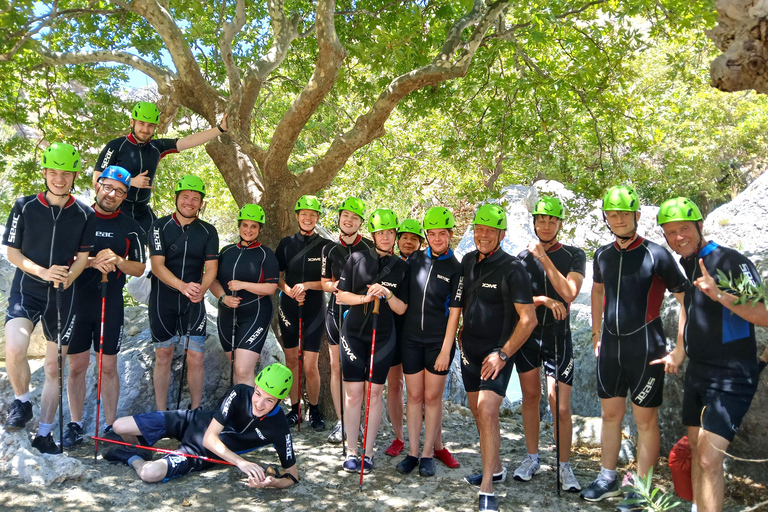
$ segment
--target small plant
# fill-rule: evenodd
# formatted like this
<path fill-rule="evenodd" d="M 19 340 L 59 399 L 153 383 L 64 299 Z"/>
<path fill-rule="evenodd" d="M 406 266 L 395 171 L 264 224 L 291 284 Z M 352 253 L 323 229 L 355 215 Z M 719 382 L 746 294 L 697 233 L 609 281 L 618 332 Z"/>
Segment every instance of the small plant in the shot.
<path fill-rule="evenodd" d="M 768 307 L 768 287 L 764 281 L 758 286 L 747 274 L 742 274 L 738 279 L 734 280 L 731 271 L 727 276 L 722 270 L 717 269 L 717 285 L 721 290 L 728 291 L 739 298 L 731 305 L 744 305 L 748 304 L 753 307 L 762 302 L 767 309 Z"/>
<path fill-rule="evenodd" d="M 626 485 L 621 489 L 628 493 L 634 493 L 633 498 L 622 500 L 621 505 L 639 505 L 643 511 L 650 512 L 661 512 L 678 509 L 682 502 L 678 500 L 673 493 L 667 493 L 663 492 L 658 488 L 654 488 L 652 481 L 653 470 L 651 468 L 645 476 L 636 475 L 632 485 Z"/>

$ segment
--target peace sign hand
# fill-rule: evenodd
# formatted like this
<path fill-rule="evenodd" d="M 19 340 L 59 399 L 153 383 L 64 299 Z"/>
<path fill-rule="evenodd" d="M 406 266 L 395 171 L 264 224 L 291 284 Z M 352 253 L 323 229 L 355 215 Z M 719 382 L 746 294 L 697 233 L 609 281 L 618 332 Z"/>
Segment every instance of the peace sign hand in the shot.
<path fill-rule="evenodd" d="M 711 277 L 706 268 L 702 259 L 700 257 L 699 264 L 702 272 L 702 276 L 694 281 L 694 285 L 703 293 L 714 301 L 718 301 L 718 295 L 721 295 L 721 292 L 717 286 L 715 280 Z"/>

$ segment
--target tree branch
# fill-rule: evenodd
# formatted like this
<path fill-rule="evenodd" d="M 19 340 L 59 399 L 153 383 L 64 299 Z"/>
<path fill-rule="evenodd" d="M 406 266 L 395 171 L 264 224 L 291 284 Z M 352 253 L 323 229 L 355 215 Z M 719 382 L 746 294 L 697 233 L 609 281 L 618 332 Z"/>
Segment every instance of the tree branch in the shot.
<path fill-rule="evenodd" d="M 236 105 L 240 104 L 242 92 L 240 71 L 234 60 L 232 49 L 232 43 L 235 37 L 246 23 L 245 4 L 245 0 L 236 0 L 236 11 L 235 16 L 232 22 L 227 21 L 219 39 L 222 60 L 228 76 L 231 101 Z"/>

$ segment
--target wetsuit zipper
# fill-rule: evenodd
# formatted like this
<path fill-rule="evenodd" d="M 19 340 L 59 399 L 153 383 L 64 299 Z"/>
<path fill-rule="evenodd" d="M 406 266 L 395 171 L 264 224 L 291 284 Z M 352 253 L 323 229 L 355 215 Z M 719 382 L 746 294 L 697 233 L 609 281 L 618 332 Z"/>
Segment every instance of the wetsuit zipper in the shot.
<path fill-rule="evenodd" d="M 53 214 L 53 208 L 51 205 L 51 212 L 53 219 L 53 224 L 54 222 L 51 241 L 51 246 L 49 254 L 49 269 L 53 265 L 52 260 L 53 253 L 53 249 L 55 245 L 55 236 L 57 224 L 58 219 L 63 211 L 63 207 L 61 207 L 58 214 Z"/>
<path fill-rule="evenodd" d="M 423 289 L 423 295 L 421 307 L 421 327 L 422 333 L 424 330 L 424 314 L 427 289 L 430 279 L 431 275 L 434 265 L 434 261 L 430 260 L 430 268 L 428 274 L 428 276 Z"/>
<path fill-rule="evenodd" d="M 622 273 L 623 259 L 626 249 L 620 249 L 620 257 L 618 274 L 617 285 L 616 309 L 615 313 L 616 317 L 616 333 L 618 337 L 621 334 L 619 328 L 619 307 L 621 288 L 621 281 Z"/>

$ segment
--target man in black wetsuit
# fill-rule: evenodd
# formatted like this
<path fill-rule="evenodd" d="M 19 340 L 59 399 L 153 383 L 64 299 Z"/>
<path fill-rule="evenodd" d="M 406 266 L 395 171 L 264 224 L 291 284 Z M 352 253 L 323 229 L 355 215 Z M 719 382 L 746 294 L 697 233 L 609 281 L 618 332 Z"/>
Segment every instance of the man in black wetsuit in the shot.
<path fill-rule="evenodd" d="M 119 418 L 114 425 L 114 431 L 133 444 L 138 444 L 143 436 L 144 444 L 151 446 L 164 437 L 175 438 L 181 442 L 177 452 L 227 461 L 247 475 L 247 485 L 256 488 L 286 488 L 298 482 L 298 472 L 291 434 L 284 414 L 278 403 L 288 395 L 292 381 L 290 369 L 279 363 L 275 363 L 263 369 L 255 379 L 255 388 L 241 383 L 233 388 L 217 410 L 182 410 L 150 413 Z M 212 467 L 215 463 L 172 453 L 152 462 L 150 451 L 119 446 L 104 453 L 105 460 L 125 463 L 133 468 L 144 482 L 165 482 L 193 471 L 200 471 Z M 271 444 L 276 449 L 282 468 L 272 465 L 265 467 L 244 459 L 240 455 Z"/>
<path fill-rule="evenodd" d="M 102 174 L 96 186 L 95 211 L 95 246 L 88 259 L 88 266 L 77 280 L 78 291 L 77 314 L 68 353 L 69 367 L 67 390 L 70 407 L 71 421 L 65 428 L 63 442 L 64 448 L 83 442 L 83 409 L 86 393 L 86 373 L 89 365 L 91 345 L 98 353 L 100 344 L 102 303 L 101 283 L 102 273 L 108 275 L 104 317 L 104 339 L 102 373 L 102 395 L 104 410 L 105 432 L 109 432 L 115 419 L 120 384 L 117 372 L 117 355 L 121 344 L 124 315 L 122 290 L 128 275 L 137 276 L 142 274 L 145 268 L 143 246 L 144 232 L 135 220 L 117 211 L 130 188 L 130 175 L 128 171 L 118 166 L 109 166 Z"/>
<path fill-rule="evenodd" d="M 132 108 L 130 124 L 131 130 L 129 134 L 110 141 L 102 150 L 96 163 L 93 174 L 93 182 L 95 187 L 102 172 L 111 165 L 120 166 L 128 170 L 131 175 L 131 186 L 120 211 L 137 220 L 144 231 L 149 232 L 151 223 L 157 218 L 149 205 L 155 176 L 160 160 L 167 155 L 180 152 L 206 143 L 214 138 L 227 131 L 227 115 L 225 114 L 220 124 L 213 128 L 178 139 L 153 138 L 159 120 L 160 112 L 154 104 L 148 102 L 140 101 Z"/>
<path fill-rule="evenodd" d="M 153 222 L 150 234 L 150 255 L 153 272 L 149 311 L 150 329 L 155 346 L 156 358 L 153 377 L 157 410 L 167 410 L 167 398 L 171 375 L 171 365 L 175 343 L 185 343 L 188 335 L 189 341 L 187 355 L 187 375 L 192 409 L 199 407 L 202 397 L 204 378 L 203 358 L 205 349 L 206 315 L 203 301 L 206 292 L 217 275 L 218 265 L 218 233 L 214 226 L 197 218 L 206 192 L 205 186 L 199 177 L 188 175 L 181 178 L 176 185 L 176 212 Z"/>
<path fill-rule="evenodd" d="M 737 280 L 745 279 L 755 286 L 760 284 L 759 273 L 751 261 L 736 251 L 705 240 L 702 234 L 703 220 L 699 208 L 687 198 L 679 197 L 663 202 L 656 219 L 662 227 L 669 246 L 678 254 L 687 278 L 684 306 L 680 321 L 684 324 L 683 343 L 678 343 L 672 353 L 654 362 L 664 363 L 667 373 L 676 373 L 687 355 L 690 360 L 686 369 L 682 416 L 683 424 L 687 426 L 689 443 L 692 450 L 692 480 L 695 502 L 699 512 L 718 512 L 723 510 L 724 479 L 723 472 L 724 454 L 735 435 L 757 389 L 759 375 L 754 324 L 768 326 L 768 310 L 764 304 L 736 304 L 738 297 L 733 290 L 720 290 L 712 277 L 721 271 Z"/>
<path fill-rule="evenodd" d="M 627 393 L 631 398 L 633 413 L 638 431 L 637 450 L 638 474 L 645 476 L 658 460 L 660 440 L 658 424 L 658 408 L 662 402 L 664 370 L 650 363 L 666 353 L 666 342 L 662 327 L 660 308 L 668 289 L 682 305 L 684 279 L 668 250 L 637 235 L 640 204 L 639 197 L 632 187 L 623 185 L 612 187 L 604 196 L 602 208 L 607 225 L 616 238 L 615 242 L 601 247 L 595 253 L 593 269 L 594 281 L 591 297 L 592 317 L 592 340 L 597 362 L 597 384 L 602 410 L 601 455 L 602 468 L 600 474 L 580 495 L 587 501 L 598 501 L 622 494 L 616 471 L 621 443 L 621 426 L 625 411 Z M 618 511 L 639 510 L 639 505 L 630 504 L 617 506 Z M 637 498 L 636 493 L 627 493 L 627 499 Z M 632 477 L 628 472 L 627 479 L 631 483 Z"/>
<path fill-rule="evenodd" d="M 513 370 L 515 354 L 529 337 L 537 322 L 530 281 L 520 260 L 504 252 L 501 247 L 507 224 L 506 214 L 498 205 L 486 204 L 478 208 L 473 221 L 476 250 L 465 255 L 462 261 L 464 276 L 463 326 L 459 335 L 462 376 L 470 407 L 477 423 L 483 467 L 483 473 L 464 477 L 468 483 L 480 486 L 479 510 L 498 511 L 498 502 L 493 490 L 493 483 L 504 481 L 507 469 L 502 467 L 499 454 L 500 444 L 499 411 Z"/>
<path fill-rule="evenodd" d="M 46 192 L 20 198 L 15 202 L 8 219 L 2 243 L 7 246 L 8 260 L 17 267 L 11 287 L 5 327 L 6 355 L 6 370 L 16 397 L 4 425 L 7 430 L 23 429 L 32 418 L 32 405 L 29 394 L 30 370 L 27 355 L 31 334 L 37 322 L 41 321 L 44 335 L 47 341 L 44 368 L 45 376 L 41 399 L 41 415 L 38 433 L 31 445 L 43 453 L 60 453 L 50 431 L 59 402 L 58 383 L 58 348 L 57 344 L 59 317 L 62 328 L 60 335 L 62 346 L 62 355 L 66 355 L 75 318 L 76 279 L 87 265 L 89 253 L 94 244 L 94 213 L 92 209 L 74 198 L 71 194 L 77 174 L 81 167 L 79 153 L 72 145 L 54 142 L 43 153 L 41 164 L 46 186 Z M 57 308 L 56 293 L 61 285 L 61 309 Z"/>

